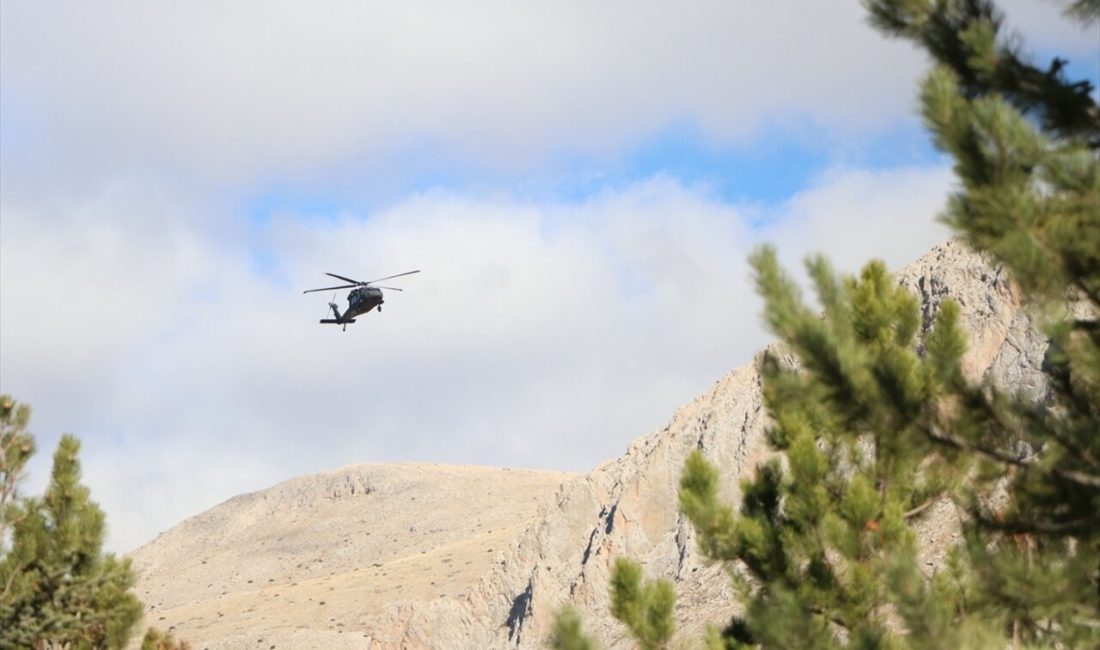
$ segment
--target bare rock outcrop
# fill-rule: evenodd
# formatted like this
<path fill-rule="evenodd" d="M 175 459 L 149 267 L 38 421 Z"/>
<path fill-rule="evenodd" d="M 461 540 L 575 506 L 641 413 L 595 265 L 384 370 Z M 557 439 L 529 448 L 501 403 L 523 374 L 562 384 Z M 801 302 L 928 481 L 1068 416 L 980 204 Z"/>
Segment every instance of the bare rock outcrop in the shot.
<path fill-rule="evenodd" d="M 418 466 L 418 478 L 408 478 L 405 467 L 367 466 L 289 482 L 266 491 L 240 497 L 182 524 L 133 554 L 141 575 L 139 594 L 149 606 L 149 623 L 165 628 L 172 624 L 198 647 L 221 648 L 529 648 L 544 647 L 555 611 L 570 602 L 584 614 L 586 627 L 608 647 L 629 647 L 624 631 L 609 615 L 608 577 L 613 559 L 622 554 L 641 561 L 649 577 L 667 577 L 677 582 L 679 628 L 685 636 L 696 636 L 706 624 L 724 624 L 735 611 L 728 578 L 721 567 L 708 566 L 697 553 L 694 530 L 677 512 L 677 489 L 684 458 L 696 448 L 727 470 L 726 491 L 737 499 L 738 481 L 770 454 L 763 435 L 766 424 L 757 359 L 722 378 L 705 394 L 678 410 L 666 427 L 637 439 L 622 456 L 580 476 L 549 473 L 477 469 L 485 473 L 472 478 L 467 467 Z M 965 371 L 1038 398 L 1045 389 L 1040 368 L 1046 344 L 1003 273 L 958 242 L 947 242 L 899 272 L 898 281 L 920 297 L 926 329 L 945 297 L 960 304 L 970 343 Z M 950 503 L 928 509 L 918 523 L 930 572 L 956 537 Z M 386 522 L 387 535 L 375 537 L 380 521 Z M 428 497 L 429 483 L 445 493 Z"/>
<path fill-rule="evenodd" d="M 623 456 L 564 486 L 553 509 L 538 527 L 516 543 L 514 568 L 496 581 L 514 594 L 527 591 L 528 615 L 504 633 L 487 637 L 485 647 L 537 647 L 545 640 L 554 611 L 568 601 L 584 613 L 587 626 L 609 647 L 630 647 L 622 627 L 609 617 L 608 577 L 614 556 L 626 555 L 642 562 L 648 576 L 671 578 L 677 585 L 679 626 L 685 635 L 696 635 L 707 623 L 723 625 L 734 613 L 728 577 L 720 567 L 708 567 L 698 556 L 693 528 L 677 514 L 677 494 L 680 471 L 688 454 L 696 447 L 728 472 L 726 490 L 736 500 L 739 481 L 770 454 L 763 435 L 768 420 L 762 402 L 759 358 L 719 380 L 710 391 L 678 411 L 666 428 L 638 439 Z M 963 368 L 972 379 L 985 378 L 1038 399 L 1046 388 L 1040 368 L 1046 344 L 1003 271 L 958 242 L 950 241 L 936 248 L 898 273 L 897 281 L 920 297 L 926 331 L 945 297 L 961 305 L 961 323 L 970 341 Z M 945 502 L 933 507 L 916 523 L 924 542 L 923 557 L 931 571 L 957 536 L 953 506 Z"/>

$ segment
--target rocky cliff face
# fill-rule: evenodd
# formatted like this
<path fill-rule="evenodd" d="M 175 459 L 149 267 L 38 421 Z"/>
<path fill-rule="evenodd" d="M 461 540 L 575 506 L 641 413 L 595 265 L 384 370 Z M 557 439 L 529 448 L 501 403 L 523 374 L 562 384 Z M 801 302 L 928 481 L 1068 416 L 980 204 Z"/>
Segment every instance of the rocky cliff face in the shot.
<path fill-rule="evenodd" d="M 728 578 L 721 567 L 707 566 L 695 551 L 694 530 L 677 512 L 677 487 L 684 458 L 698 448 L 727 471 L 727 495 L 737 498 L 737 482 L 770 454 L 763 437 L 766 420 L 756 359 L 719 380 L 709 392 L 679 410 L 665 428 L 638 439 L 623 456 L 582 476 L 422 465 L 417 479 L 391 467 L 351 468 L 240 497 L 178 526 L 133 554 L 142 576 L 138 591 L 149 607 L 149 624 L 174 627 L 197 647 L 223 648 L 316 647 L 409 648 L 543 648 L 555 611 L 571 602 L 585 615 L 586 627 L 608 647 L 629 647 L 624 631 L 609 615 L 608 580 L 612 559 L 622 554 L 642 561 L 648 577 L 667 577 L 677 582 L 679 626 L 685 636 L 695 636 L 707 623 L 724 624 L 734 612 Z M 1037 397 L 1045 388 L 1039 369 L 1046 346 L 1003 274 L 958 243 L 947 242 L 901 271 L 897 280 L 920 297 L 926 328 L 947 296 L 959 303 L 970 342 L 965 371 Z M 953 507 L 945 501 L 926 511 L 919 522 L 926 568 L 933 570 L 955 538 Z"/>

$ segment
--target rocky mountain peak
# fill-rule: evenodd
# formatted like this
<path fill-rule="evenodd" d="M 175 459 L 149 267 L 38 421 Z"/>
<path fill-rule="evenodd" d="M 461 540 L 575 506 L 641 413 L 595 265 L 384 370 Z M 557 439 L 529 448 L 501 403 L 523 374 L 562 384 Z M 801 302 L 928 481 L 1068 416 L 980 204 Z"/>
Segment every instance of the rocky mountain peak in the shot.
<path fill-rule="evenodd" d="M 629 647 L 624 630 L 609 615 L 608 579 L 613 558 L 624 554 L 642 562 L 648 576 L 669 578 L 677 582 L 679 630 L 694 636 L 708 623 L 725 623 L 735 610 L 728 578 L 721 567 L 708 566 L 695 551 L 694 531 L 677 511 L 677 490 L 684 459 L 696 448 L 727 471 L 726 490 L 735 499 L 738 481 L 768 456 L 758 358 L 718 380 L 706 393 L 678 410 L 666 427 L 638 438 L 623 455 L 583 475 L 435 465 L 358 466 L 286 482 L 264 491 L 238 497 L 181 524 L 132 554 L 140 573 L 139 594 L 149 607 L 147 622 L 191 640 L 196 648 L 535 648 L 544 646 L 555 611 L 570 602 L 584 614 L 587 628 L 608 647 Z M 898 282 L 919 296 L 926 329 L 945 297 L 958 302 L 969 341 L 964 371 L 1039 398 L 1045 387 L 1040 368 L 1046 345 L 1003 272 L 956 241 L 939 246 L 897 273 Z M 931 572 L 956 538 L 952 505 L 946 501 L 928 509 L 918 521 L 923 561 Z"/>

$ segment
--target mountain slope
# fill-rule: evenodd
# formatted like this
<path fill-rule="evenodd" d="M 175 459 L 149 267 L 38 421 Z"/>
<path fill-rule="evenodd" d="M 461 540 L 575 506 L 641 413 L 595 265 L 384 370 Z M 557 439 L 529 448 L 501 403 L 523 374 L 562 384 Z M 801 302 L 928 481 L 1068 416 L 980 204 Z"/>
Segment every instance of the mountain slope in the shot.
<path fill-rule="evenodd" d="M 608 579 L 613 558 L 621 554 L 641 560 L 648 577 L 667 577 L 677 582 L 679 625 L 687 636 L 710 623 L 724 625 L 734 613 L 728 579 L 720 567 L 707 567 L 696 553 L 694 530 L 676 512 L 679 473 L 688 454 L 697 447 L 730 474 L 725 477 L 727 494 L 737 499 L 738 480 L 768 456 L 758 358 L 721 379 L 709 392 L 679 410 L 666 428 L 638 439 L 623 457 L 595 469 L 581 480 L 568 484 L 537 532 L 531 533 L 517 543 L 515 567 L 506 575 L 498 569 L 497 583 L 514 595 L 530 591 L 526 616 L 516 625 L 485 637 L 486 647 L 540 647 L 555 609 L 565 602 L 573 602 L 585 615 L 586 624 L 606 645 L 629 647 L 621 626 L 609 617 Z M 1037 332 L 1003 273 L 957 242 L 946 242 L 896 274 L 899 282 L 920 297 L 926 330 L 942 300 L 950 296 L 961 306 L 961 324 L 970 340 L 963 367 L 972 379 L 988 375 L 994 382 L 1036 395 L 1045 388 L 1040 368 L 1046 339 Z M 946 500 L 929 509 L 915 521 L 922 541 L 925 566 L 931 571 L 956 537 L 954 507 Z"/>
<path fill-rule="evenodd" d="M 351 466 L 315 476 L 297 478 L 259 492 L 238 496 L 173 528 L 131 554 L 140 577 L 137 590 L 147 607 L 146 624 L 173 631 L 197 648 L 306 648 L 371 647 L 372 630 L 382 630 L 381 647 L 397 647 L 406 618 L 416 606 L 466 599 L 504 547 L 538 516 L 538 504 L 571 475 L 564 473 L 421 464 Z"/>
<path fill-rule="evenodd" d="M 492 516 L 483 514 L 480 499 L 419 496 L 416 504 L 402 495 L 402 469 L 371 465 L 372 474 L 345 470 L 298 481 L 320 481 L 323 496 L 335 480 L 331 504 L 315 495 L 298 498 L 294 481 L 228 503 L 178 526 L 133 554 L 141 575 L 138 592 L 150 607 L 150 623 L 165 628 L 172 624 L 198 647 L 533 648 L 543 646 L 555 611 L 569 601 L 584 613 L 586 626 L 609 647 L 629 646 L 622 630 L 609 614 L 608 579 L 612 558 L 622 554 L 641 560 L 649 577 L 667 577 L 677 581 L 679 626 L 686 636 L 710 623 L 723 624 L 734 611 L 728 581 L 721 567 L 706 566 L 695 552 L 694 530 L 677 514 L 677 487 L 684 458 L 696 447 L 731 473 L 726 478 L 729 496 L 737 498 L 737 482 L 770 453 L 762 436 L 766 423 L 756 365 L 758 359 L 720 379 L 709 392 L 679 410 L 665 428 L 637 439 L 623 456 L 576 478 L 565 474 L 495 470 L 471 480 L 460 467 L 419 466 L 424 484 L 457 483 L 445 490 L 493 490 L 500 497 Z M 1037 396 L 1045 389 L 1039 369 L 1045 346 L 1003 274 L 958 243 L 947 242 L 899 272 L 898 281 L 920 297 L 926 328 L 944 297 L 959 302 L 970 341 L 965 371 Z M 942 501 L 918 518 L 926 567 L 932 571 L 955 538 L 953 505 Z M 362 513 L 393 522 L 393 531 L 369 543 L 361 541 L 371 526 Z M 268 504 L 287 498 L 302 506 L 271 509 Z M 171 563 L 186 552 L 197 554 L 187 567 Z M 260 556 L 262 571 L 239 569 Z M 481 529 L 471 525 L 478 516 L 485 518 Z M 270 492 L 290 493 L 276 499 Z"/>

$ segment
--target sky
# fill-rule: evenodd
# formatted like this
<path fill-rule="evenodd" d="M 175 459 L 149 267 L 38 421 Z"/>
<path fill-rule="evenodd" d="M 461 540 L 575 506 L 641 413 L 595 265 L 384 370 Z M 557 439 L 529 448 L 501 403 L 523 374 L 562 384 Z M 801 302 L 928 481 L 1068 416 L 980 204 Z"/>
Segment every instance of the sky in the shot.
<path fill-rule="evenodd" d="M 870 29 L 856 0 L 627 2 L 379 1 L 187 3 L 0 1 L 0 391 L 32 406 L 38 450 L 23 489 L 40 492 L 61 433 L 81 438 L 84 481 L 107 514 L 109 551 L 130 551 L 182 520 L 232 497 L 299 476 L 364 462 L 456 463 L 584 472 L 617 456 L 769 342 L 745 257 L 758 245 L 771 242 L 794 273 L 805 255 L 824 252 L 840 270 L 854 271 L 874 257 L 897 269 L 951 235 L 935 220 L 953 183 L 950 162 L 933 149 L 916 113 L 916 85 L 929 64 L 920 51 Z M 1004 2 L 1009 22 L 1036 56 L 1066 55 L 1076 76 L 1100 80 L 1100 25 L 1083 28 L 1061 19 L 1059 2 Z M 367 280 L 415 269 L 421 273 L 393 280 L 383 308 L 346 329 L 318 325 L 333 294 L 301 292 L 334 284 L 325 271 Z"/>

